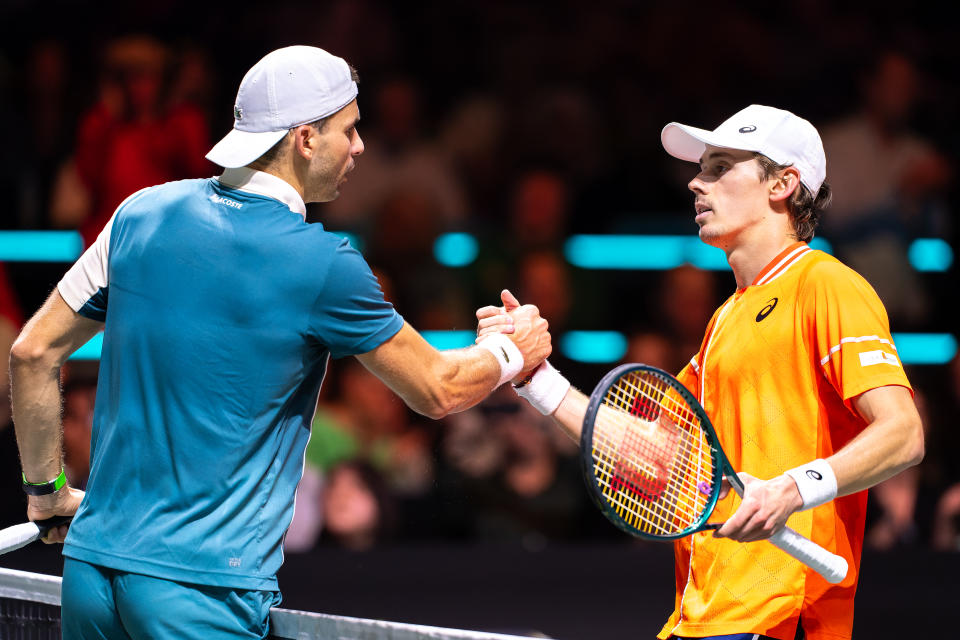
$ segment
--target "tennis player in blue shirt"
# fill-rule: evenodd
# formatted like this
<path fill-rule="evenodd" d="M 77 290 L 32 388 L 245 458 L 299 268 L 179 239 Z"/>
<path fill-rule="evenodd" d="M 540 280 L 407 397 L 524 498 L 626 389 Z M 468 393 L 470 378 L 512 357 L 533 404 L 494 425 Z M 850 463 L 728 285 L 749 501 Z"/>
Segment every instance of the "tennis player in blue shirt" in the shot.
<path fill-rule="evenodd" d="M 508 337 L 498 334 L 462 350 L 436 351 L 387 303 L 365 260 L 344 240 L 305 220 L 305 203 L 334 200 L 364 147 L 359 135 L 356 74 L 345 61 L 318 48 L 298 46 L 273 51 L 257 63 L 242 80 L 234 109 L 234 128 L 206 156 L 226 169 L 218 178 L 174 182 L 141 190 L 122 203 L 99 237 L 70 270 L 18 338 L 11 352 L 12 403 L 30 520 L 76 513 L 72 525 L 51 530 L 47 542 L 65 541 L 62 618 L 65 639 L 265 638 L 270 607 L 280 602 L 276 576 L 320 386 L 330 357 L 355 356 L 415 410 L 434 418 L 472 406 L 504 382 L 538 365 L 552 350 L 547 325 L 533 306 L 514 313 L 515 332 Z M 69 355 L 102 329 L 104 334 L 91 447 L 91 470 L 86 494 L 66 485 L 62 468 L 59 368 Z"/>

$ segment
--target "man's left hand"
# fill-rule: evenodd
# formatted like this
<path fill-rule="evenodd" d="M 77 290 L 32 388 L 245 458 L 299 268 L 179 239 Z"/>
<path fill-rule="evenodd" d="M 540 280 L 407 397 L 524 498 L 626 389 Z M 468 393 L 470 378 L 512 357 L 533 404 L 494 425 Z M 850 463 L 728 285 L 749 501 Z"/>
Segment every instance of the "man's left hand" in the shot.
<path fill-rule="evenodd" d="M 788 476 L 782 475 L 766 481 L 758 479 L 742 471 L 738 476 L 744 484 L 744 491 L 741 504 L 731 518 L 715 531 L 714 536 L 729 538 L 742 542 L 749 542 L 767 539 L 784 527 L 789 516 L 803 507 L 803 502 L 795 482 Z"/>

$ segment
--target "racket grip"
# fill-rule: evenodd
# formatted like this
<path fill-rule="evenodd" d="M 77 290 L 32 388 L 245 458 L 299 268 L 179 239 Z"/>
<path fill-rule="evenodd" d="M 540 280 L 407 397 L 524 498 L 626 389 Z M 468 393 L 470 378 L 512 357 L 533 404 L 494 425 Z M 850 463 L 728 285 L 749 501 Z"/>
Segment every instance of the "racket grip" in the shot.
<path fill-rule="evenodd" d="M 22 524 L 13 526 L 3 529 L 0 533 L 0 553 L 4 553 L 18 549 L 40 538 L 42 534 L 39 527 L 33 522 L 28 522 Z"/>
<path fill-rule="evenodd" d="M 771 543 L 801 562 L 816 571 L 829 582 L 833 584 L 840 583 L 846 577 L 848 570 L 848 563 L 846 559 L 827 550 L 788 527 L 785 527 L 769 538 Z"/>

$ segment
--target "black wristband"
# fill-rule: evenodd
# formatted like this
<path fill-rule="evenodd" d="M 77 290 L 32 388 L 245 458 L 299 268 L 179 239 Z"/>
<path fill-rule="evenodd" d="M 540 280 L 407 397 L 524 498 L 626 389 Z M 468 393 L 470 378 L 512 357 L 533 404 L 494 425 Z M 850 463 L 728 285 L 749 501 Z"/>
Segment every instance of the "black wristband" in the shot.
<path fill-rule="evenodd" d="M 44 483 L 31 483 L 27 481 L 24 474 L 22 474 L 23 486 L 23 490 L 26 494 L 36 496 L 48 495 L 54 493 L 62 488 L 67 482 L 64 469 L 62 468 L 60 473 L 54 480 Z"/>

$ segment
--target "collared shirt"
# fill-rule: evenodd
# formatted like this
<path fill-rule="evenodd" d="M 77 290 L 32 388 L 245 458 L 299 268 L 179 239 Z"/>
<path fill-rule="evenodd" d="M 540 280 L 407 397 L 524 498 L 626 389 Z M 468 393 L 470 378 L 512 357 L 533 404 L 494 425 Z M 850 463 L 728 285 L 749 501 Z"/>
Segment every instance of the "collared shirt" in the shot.
<path fill-rule="evenodd" d="M 91 469 L 86 496 L 71 527 L 63 553 L 69 557 L 112 568 L 175 580 L 237 588 L 276 589 L 275 573 L 282 562 L 282 539 L 292 517 L 294 492 L 302 471 L 305 446 L 328 358 L 369 352 L 397 333 L 404 321 L 383 297 L 377 281 L 361 255 L 344 240 L 305 220 L 304 201 L 288 183 L 268 174 L 242 169 L 227 171 L 219 178 L 173 182 L 139 191 L 122 203 L 100 236 L 57 285 L 63 299 L 78 313 L 105 322 L 91 449 Z"/>
<path fill-rule="evenodd" d="M 815 459 L 833 455 L 867 426 L 852 404 L 865 391 L 887 385 L 909 386 L 889 331 L 888 318 L 877 295 L 863 278 L 829 255 L 796 242 L 771 261 L 750 285 L 737 291 L 714 313 L 700 350 L 678 377 L 700 400 L 734 469 L 766 480 Z M 676 542 L 676 609 L 659 636 L 706 636 L 751 632 L 778 638 L 793 638 L 800 618 L 808 640 L 848 639 L 852 633 L 853 605 L 863 539 L 866 502 L 865 490 L 792 515 L 787 525 L 827 549 L 846 558 L 850 568 L 847 578 L 836 586 L 767 542 L 747 543 L 713 537 L 708 531 Z M 711 521 L 724 522 L 740 504 L 733 492 L 715 507 Z"/>

